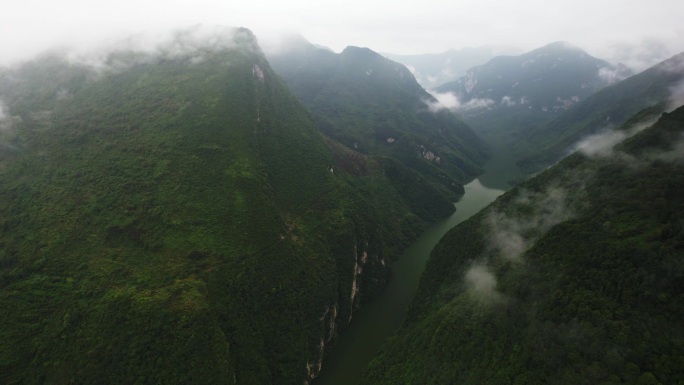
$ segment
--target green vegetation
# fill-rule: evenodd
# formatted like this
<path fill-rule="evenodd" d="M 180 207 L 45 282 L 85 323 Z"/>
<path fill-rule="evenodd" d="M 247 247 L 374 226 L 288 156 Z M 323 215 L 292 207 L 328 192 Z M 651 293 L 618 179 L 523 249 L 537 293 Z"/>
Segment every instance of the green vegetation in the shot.
<path fill-rule="evenodd" d="M 556 42 L 517 56 L 498 56 L 486 63 L 469 69 L 464 76 L 455 81 L 441 85 L 435 90 L 442 93 L 450 92 L 457 96 L 462 106 L 459 111 L 478 134 L 491 141 L 514 147 L 524 146 L 526 136 L 531 130 L 552 120 L 572 106 L 615 81 L 631 75 L 630 71 L 623 67 L 616 67 L 602 60 L 593 57 L 580 49 L 563 42 Z"/>
<path fill-rule="evenodd" d="M 405 324 L 385 346 L 365 372 L 365 384 L 567 384 L 584 383 L 609 384 L 681 384 L 684 377 L 684 329 L 680 326 L 684 315 L 684 161 L 683 157 L 684 111 L 683 106 L 670 114 L 663 114 L 655 125 L 624 141 L 610 153 L 589 157 L 577 152 L 545 172 L 511 190 L 474 217 L 451 230 L 432 252 Z M 652 115 L 647 112 L 633 121 Z"/>
<path fill-rule="evenodd" d="M 495 56 L 495 51 L 493 47 L 483 46 L 481 47 L 464 47 L 458 50 L 452 49 L 441 53 L 435 54 L 402 55 L 396 54 L 383 53 L 383 55 L 392 60 L 402 64 L 410 68 L 417 81 L 426 89 L 432 89 L 437 86 L 456 80 L 472 67 L 485 63 Z"/>
<path fill-rule="evenodd" d="M 464 122 L 447 110 L 434 111 L 428 106 L 437 102 L 416 81 L 412 74 L 403 66 L 387 59 L 367 48 L 348 47 L 340 54 L 316 48 L 304 40 L 294 42 L 284 53 L 268 57 L 275 69 L 284 79 L 292 91 L 313 114 L 321 131 L 350 149 L 362 154 L 389 158 L 399 161 L 398 165 L 392 167 L 395 172 L 400 165 L 407 170 L 404 179 L 416 172 L 424 177 L 443 196 L 440 201 L 448 200 L 455 201 L 463 191 L 463 184 L 482 172 L 481 166 L 489 155 L 487 148 Z M 400 184 L 405 183 L 400 180 L 394 182 Z"/>
<path fill-rule="evenodd" d="M 580 140 L 601 130 L 618 127 L 633 115 L 643 109 L 668 99 L 684 77 L 682 53 L 638 74 L 613 84 L 612 83 L 631 74 L 623 68 L 592 57 L 579 49 L 560 43 L 554 43 L 519 56 L 494 58 L 487 64 L 475 67 L 457 81 L 445 84 L 437 88 L 437 92 L 451 92 L 458 96 L 463 106 L 460 111 L 467 123 L 488 142 L 509 147 L 514 152 L 520 166 L 526 173 L 533 174 L 553 164 L 569 154 Z"/>
<path fill-rule="evenodd" d="M 538 126 L 519 138 L 516 147 L 521 159 L 518 165 L 530 172 L 537 171 L 559 160 L 568 154 L 569 150 L 582 138 L 608 127 L 618 127 L 634 114 L 647 107 L 668 99 L 671 95 L 672 91 L 684 78 L 684 54 L 679 54 L 638 74 L 606 88 L 592 95 L 548 123 Z"/>
<path fill-rule="evenodd" d="M 357 154 L 322 136 L 310 116 L 269 67 L 249 30 L 236 30 L 224 47 L 196 47 L 183 53 L 114 52 L 96 69 L 50 56 L 1 72 L 0 95 L 5 116 L 0 134 L 0 346 L 0 384 L 127 383 L 300 384 L 315 374 L 325 346 L 329 346 L 354 309 L 388 283 L 386 261 L 443 209 L 434 189 L 406 190 L 407 175 L 420 182 L 422 176 L 404 171 L 390 181 L 394 163 Z M 421 207 L 411 201 L 433 202 Z"/>

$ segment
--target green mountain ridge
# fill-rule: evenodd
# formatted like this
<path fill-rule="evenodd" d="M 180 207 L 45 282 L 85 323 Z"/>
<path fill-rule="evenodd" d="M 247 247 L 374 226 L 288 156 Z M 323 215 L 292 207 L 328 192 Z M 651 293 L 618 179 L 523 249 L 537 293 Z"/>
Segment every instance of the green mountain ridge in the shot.
<path fill-rule="evenodd" d="M 455 200 L 463 191 L 463 184 L 482 172 L 481 165 L 488 156 L 488 151 L 485 145 L 468 126 L 447 110 L 433 111 L 429 106 L 437 102 L 416 81 L 410 71 L 403 66 L 387 59 L 367 48 L 349 47 L 339 54 L 316 48 L 303 39 L 294 42 L 285 50 L 268 57 L 275 69 L 284 79 L 292 91 L 313 114 L 322 132 L 353 150 L 362 154 L 389 158 L 399 161 L 401 166 L 425 176 L 434 188 L 439 189 L 445 200 Z"/>
<path fill-rule="evenodd" d="M 411 190 L 388 178 L 397 161 L 371 158 L 351 151 L 321 135 L 311 117 L 271 68 L 251 32 L 245 29 L 223 30 L 198 47 L 192 31 L 175 36 L 168 48 L 149 53 L 123 50 L 110 53 L 99 70 L 51 55 L 0 72 L 1 123 L 0 144 L 0 294 L 0 382 L 7 384 L 130 383 L 300 384 L 311 380 L 320 370 L 322 357 L 361 304 L 389 281 L 389 257 L 396 254 L 430 217 L 446 210 L 429 201 L 431 189 L 419 189 L 428 182 L 418 173 L 399 172 Z"/>
<path fill-rule="evenodd" d="M 684 106 L 670 113 L 664 113 L 656 123 L 616 146 L 613 151 L 589 156 L 578 152 L 498 198 L 492 205 L 450 231 L 433 250 L 406 322 L 366 370 L 364 384 L 543 384 L 593 383 L 608 384 L 677 384 L 684 378 L 684 334 L 681 327 L 684 305 L 684 233 L 682 193 L 684 189 Z M 651 110 L 630 120 L 630 125 L 650 120 Z"/>
<path fill-rule="evenodd" d="M 556 42 L 517 56 L 498 56 L 486 63 L 469 69 L 464 76 L 455 81 L 441 85 L 434 90 L 439 93 L 453 93 L 458 99 L 460 105 L 457 110 L 476 131 L 489 138 L 507 143 L 537 126 L 547 122 L 599 90 L 632 74 L 625 66 L 615 66 L 605 61 L 595 58 L 578 48 L 563 42 Z"/>
<path fill-rule="evenodd" d="M 530 131 L 519 137 L 516 146 L 521 155 L 520 166 L 529 171 L 535 171 L 552 164 L 568 154 L 569 149 L 583 138 L 607 127 L 618 127 L 631 116 L 644 108 L 668 101 L 672 96 L 674 90 L 679 87 L 684 79 L 684 52 L 611 86 L 605 88 L 587 98 L 553 120 Z M 662 108 L 669 108 L 664 104 Z"/>
<path fill-rule="evenodd" d="M 493 58 L 497 50 L 493 47 L 485 46 L 480 47 L 467 47 L 459 49 L 451 49 L 442 53 L 432 54 L 407 55 L 384 53 L 382 55 L 392 60 L 398 62 L 408 67 L 422 87 L 426 89 L 432 89 L 443 84 L 456 80 L 472 67 L 483 64 Z"/>

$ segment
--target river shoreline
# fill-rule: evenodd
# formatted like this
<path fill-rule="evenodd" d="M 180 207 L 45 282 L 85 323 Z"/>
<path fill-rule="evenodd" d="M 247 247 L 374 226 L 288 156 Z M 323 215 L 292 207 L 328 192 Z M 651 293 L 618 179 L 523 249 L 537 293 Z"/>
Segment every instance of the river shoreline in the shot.
<path fill-rule="evenodd" d="M 456 212 L 448 218 L 431 225 L 403 252 L 398 261 L 392 264 L 393 278 L 387 288 L 374 300 L 362 307 L 342 333 L 330 356 L 325 359 L 320 376 L 313 381 L 312 385 L 353 385 L 359 383 L 363 369 L 378 352 L 383 341 L 394 333 L 401 325 L 418 286 L 419 280 L 431 251 L 440 239 L 452 228 L 470 217 L 489 204 L 511 187 L 507 182 L 520 174 L 507 151 L 501 149 L 484 165 L 485 173 L 465 186 L 465 193 L 455 205 Z"/>

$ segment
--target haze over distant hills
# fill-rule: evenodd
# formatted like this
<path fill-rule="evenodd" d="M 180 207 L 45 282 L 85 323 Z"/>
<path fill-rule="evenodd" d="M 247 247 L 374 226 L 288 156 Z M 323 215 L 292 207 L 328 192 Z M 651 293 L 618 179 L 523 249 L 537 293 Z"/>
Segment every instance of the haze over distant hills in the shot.
<path fill-rule="evenodd" d="M 370 299 L 389 282 L 389 262 L 426 224 L 454 212 L 452 203 L 424 175 L 401 166 L 397 160 L 373 158 L 348 149 L 320 133 L 311 115 L 274 73 L 249 30 L 224 29 L 207 34 L 192 28 L 147 51 L 118 49 L 103 56 L 97 67 L 70 61 L 60 55 L 47 55 L 0 73 L 0 309 L 0 383 L 108 384 L 123 383 L 301 384 L 317 375 L 326 349 L 334 343 L 339 329 L 348 324 L 361 303 Z"/>
<path fill-rule="evenodd" d="M 669 114 L 663 114 L 654 125 L 650 113 L 629 120 L 635 124 L 646 124 L 650 127 L 619 145 L 605 143 L 600 151 L 584 151 L 570 156 L 548 170 L 508 192 L 478 214 L 452 229 L 437 245 L 430 258 L 406 322 L 366 370 L 364 384 L 452 383 L 465 384 L 567 384 L 590 383 L 613 384 L 678 384 L 684 376 L 683 356 L 684 332 L 680 322 L 684 316 L 684 199 L 684 106 Z"/>
<path fill-rule="evenodd" d="M 388 58 L 404 65 L 412 72 L 419 84 L 426 89 L 430 90 L 436 87 L 455 80 L 464 75 L 466 71 L 472 67 L 486 63 L 492 58 L 505 52 L 507 50 L 487 46 L 482 47 L 469 47 L 458 49 L 452 49 L 441 53 L 431 54 L 409 55 L 402 55 L 387 53 L 382 54 Z"/>
<path fill-rule="evenodd" d="M 349 46 L 339 53 L 297 37 L 265 56 L 254 34 L 247 29 L 191 27 L 149 42 L 137 35 L 79 58 L 56 50 L 0 71 L 0 384 L 309 384 L 322 371 L 327 357 L 351 322 L 391 282 L 407 302 L 414 294 L 393 277 L 393 261 L 433 222 L 446 228 L 463 193 L 484 199 L 460 212 L 494 202 L 447 234 L 433 251 L 405 323 L 365 371 L 367 384 L 671 384 L 684 379 L 684 294 L 684 86 L 684 52 L 636 75 L 560 41 L 518 56 L 495 56 L 490 48 L 455 50 L 435 55 L 391 55 L 396 62 L 368 48 Z M 498 162 L 502 176 L 494 188 L 476 179 Z M 441 103 L 422 87 L 461 74 L 439 88 Z M 530 174 L 549 168 L 528 180 L 520 179 L 509 154 Z M 406 266 L 418 275 L 423 259 L 415 256 Z M 509 174 L 519 186 L 501 197 Z M 425 257 L 437 240 L 418 241 Z M 406 307 L 392 305 L 391 314 L 403 319 Z M 505 156 L 488 162 L 505 145 Z"/>
<path fill-rule="evenodd" d="M 550 121 L 522 134 L 513 145 L 523 156 L 519 163 L 525 170 L 534 171 L 546 167 L 572 152 L 579 141 L 601 131 L 609 130 L 618 127 L 639 111 L 648 107 L 656 106 L 660 111 L 669 110 L 682 104 L 684 89 L 684 52 L 595 93 Z"/>
<path fill-rule="evenodd" d="M 578 48 L 562 42 L 556 42 L 519 56 L 506 56 L 496 57 L 486 64 L 469 69 L 467 74 L 456 81 L 442 85 L 434 91 L 443 104 L 460 113 L 468 124 L 488 141 L 509 147 L 516 155 L 521 166 L 528 172 L 537 171 L 567 156 L 581 139 L 598 131 L 616 127 L 624 122 L 628 117 L 642 109 L 664 101 L 679 90 L 684 76 L 681 54 L 635 75 L 622 65 L 614 65 L 592 57 Z"/>
<path fill-rule="evenodd" d="M 489 154 L 486 145 L 461 119 L 449 111 L 433 109 L 437 101 L 419 85 L 411 73 L 402 65 L 387 59 L 367 48 L 349 47 L 339 54 L 315 47 L 300 37 L 290 42 L 286 48 L 268 57 L 274 68 L 282 76 L 292 91 L 314 115 L 321 130 L 350 149 L 363 154 L 378 155 L 398 160 L 405 167 L 426 176 L 431 183 L 452 198 L 463 192 L 462 185 L 481 172 L 481 165 Z"/>
<path fill-rule="evenodd" d="M 451 93 L 457 100 L 457 105 L 452 106 L 458 111 L 480 132 L 486 135 L 502 130 L 508 135 L 514 135 L 533 126 L 552 119 L 559 114 L 605 86 L 615 83 L 632 74 L 625 66 L 616 66 L 591 56 L 580 49 L 563 42 L 556 42 L 518 56 L 499 56 L 482 65 L 469 69 L 466 74 L 455 81 L 441 85 L 434 90 L 438 93 Z"/>

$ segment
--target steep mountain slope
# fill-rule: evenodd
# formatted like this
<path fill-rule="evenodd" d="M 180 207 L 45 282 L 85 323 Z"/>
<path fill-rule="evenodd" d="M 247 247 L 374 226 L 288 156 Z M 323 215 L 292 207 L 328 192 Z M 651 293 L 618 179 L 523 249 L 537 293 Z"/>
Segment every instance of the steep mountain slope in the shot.
<path fill-rule="evenodd" d="M 495 56 L 495 48 L 484 46 L 482 47 L 468 47 L 457 50 L 453 49 L 437 54 L 405 55 L 382 53 L 385 57 L 402 64 L 409 68 L 416 79 L 421 86 L 426 89 L 431 89 L 443 84 L 454 81 L 465 74 L 468 69 L 486 63 Z"/>
<path fill-rule="evenodd" d="M 462 184 L 481 172 L 480 166 L 488 155 L 485 145 L 463 122 L 446 110 L 434 111 L 430 108 L 436 101 L 420 87 L 408 70 L 400 64 L 393 62 L 366 48 L 349 47 L 339 54 L 316 48 L 302 40 L 295 44 L 291 44 L 288 50 L 268 57 L 275 69 L 284 79 L 292 91 L 314 115 L 320 129 L 327 135 L 359 153 L 390 158 L 398 161 L 401 166 L 426 177 L 443 195 L 453 199 L 462 191 Z"/>
<path fill-rule="evenodd" d="M 340 148 L 320 135 L 313 120 L 270 67 L 250 31 L 239 29 L 206 34 L 186 30 L 152 52 L 118 51 L 108 54 L 96 69 L 49 56 L 2 72 L 0 91 L 0 325 L 0 384 L 130 383 L 301 384 L 317 375 L 324 351 L 364 298 L 388 281 L 386 258 L 422 223 L 385 175 L 386 165 Z M 412 178 L 417 190 L 424 178 Z M 430 199 L 418 190 L 417 199 Z"/>
<path fill-rule="evenodd" d="M 570 149 L 581 139 L 602 129 L 619 126 L 639 110 L 665 101 L 678 94 L 681 96 L 684 79 L 684 52 L 627 79 L 604 89 L 591 96 L 556 118 L 523 136 L 518 146 L 520 154 L 524 155 L 520 163 L 523 168 L 532 171 L 548 166 L 567 154 Z"/>
<path fill-rule="evenodd" d="M 556 42 L 518 56 L 499 56 L 482 65 L 469 69 L 464 76 L 453 82 L 442 85 L 435 90 L 440 93 L 452 93 L 458 98 L 460 105 L 458 110 L 475 129 L 498 140 L 514 137 L 534 126 L 550 120 L 577 103 L 604 87 L 631 75 L 625 67 L 612 65 L 602 60 L 595 58 L 578 48 L 563 42 Z"/>
<path fill-rule="evenodd" d="M 552 168 L 503 195 L 481 213 L 451 230 L 433 251 L 409 313 L 408 321 L 368 368 L 365 384 L 419 383 L 424 384 L 542 384 L 596 383 L 607 384 L 677 384 L 684 376 L 684 329 L 680 326 L 684 313 L 684 118 L 684 107 L 661 117 L 657 123 L 616 146 L 603 146 L 602 151 L 577 152 Z M 631 121 L 637 123 L 648 117 L 648 113 Z"/>

